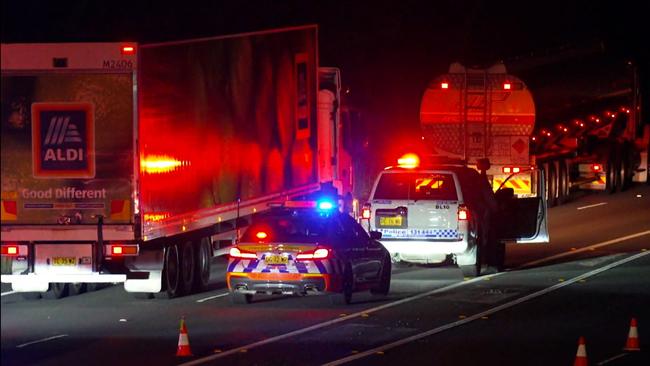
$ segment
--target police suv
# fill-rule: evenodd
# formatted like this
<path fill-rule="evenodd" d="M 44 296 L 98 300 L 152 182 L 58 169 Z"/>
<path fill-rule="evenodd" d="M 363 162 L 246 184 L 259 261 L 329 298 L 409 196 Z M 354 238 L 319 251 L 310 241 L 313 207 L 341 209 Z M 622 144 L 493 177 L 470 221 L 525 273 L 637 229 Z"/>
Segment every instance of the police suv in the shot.
<path fill-rule="evenodd" d="M 418 156 L 409 153 L 398 160 L 399 166 L 389 167 L 380 172 L 374 183 L 369 199 L 362 211 L 362 223 L 368 231 L 379 231 L 382 235 L 380 241 L 389 252 L 394 263 L 404 262 L 418 264 L 457 264 L 467 277 L 478 276 L 488 265 L 499 270 L 504 266 L 506 241 L 534 243 L 548 243 L 546 204 L 540 197 L 516 198 L 511 188 L 501 189 L 494 194 L 487 176 L 457 161 L 453 163 L 439 161 L 421 165 Z M 538 192 L 543 192 L 543 179 L 539 179 L 540 171 L 534 171 Z"/>

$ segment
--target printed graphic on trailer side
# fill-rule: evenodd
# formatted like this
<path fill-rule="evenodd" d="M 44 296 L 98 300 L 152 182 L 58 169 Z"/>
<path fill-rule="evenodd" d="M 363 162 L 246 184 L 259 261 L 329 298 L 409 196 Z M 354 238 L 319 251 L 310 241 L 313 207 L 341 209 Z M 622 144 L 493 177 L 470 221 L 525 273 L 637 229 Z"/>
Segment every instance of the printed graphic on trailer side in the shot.
<path fill-rule="evenodd" d="M 91 178 L 95 176 L 94 127 L 94 120 L 93 105 L 89 103 L 33 103 L 32 108 L 33 125 L 32 130 L 32 138 L 33 172 L 35 178 Z"/>

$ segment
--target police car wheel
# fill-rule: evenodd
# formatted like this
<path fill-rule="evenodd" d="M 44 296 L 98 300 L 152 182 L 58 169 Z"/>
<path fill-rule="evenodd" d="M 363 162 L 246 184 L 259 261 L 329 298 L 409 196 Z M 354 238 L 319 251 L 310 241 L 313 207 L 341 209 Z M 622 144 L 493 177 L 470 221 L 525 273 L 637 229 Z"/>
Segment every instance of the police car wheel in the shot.
<path fill-rule="evenodd" d="M 252 294 L 247 294 L 235 292 L 231 292 L 231 301 L 235 304 L 249 304 L 252 302 L 253 296 Z"/>
<path fill-rule="evenodd" d="M 372 295 L 379 295 L 384 296 L 388 295 L 390 290 L 391 274 L 391 261 L 388 256 L 383 259 L 381 272 L 378 286 L 369 290 Z"/>

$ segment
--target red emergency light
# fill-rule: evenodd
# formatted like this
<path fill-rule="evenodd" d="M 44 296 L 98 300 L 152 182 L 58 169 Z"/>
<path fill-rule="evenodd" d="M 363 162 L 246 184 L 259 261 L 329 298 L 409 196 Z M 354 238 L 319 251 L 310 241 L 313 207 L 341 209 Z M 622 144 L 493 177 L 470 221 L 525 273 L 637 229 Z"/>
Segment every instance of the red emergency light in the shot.
<path fill-rule="evenodd" d="M 511 88 L 511 83 L 507 82 L 503 84 L 503 89 L 506 90 L 510 90 Z"/>
<path fill-rule="evenodd" d="M 449 84 L 446 82 L 442 82 L 441 85 L 441 89 L 447 89 L 449 88 Z"/>
<path fill-rule="evenodd" d="M 261 231 L 256 233 L 256 237 L 261 240 L 266 239 L 268 236 L 269 235 L 265 232 Z"/>
<path fill-rule="evenodd" d="M 404 155 L 398 159 L 398 166 L 402 168 L 412 169 L 418 167 L 420 163 L 420 159 L 419 158 L 416 154 L 409 153 Z"/>

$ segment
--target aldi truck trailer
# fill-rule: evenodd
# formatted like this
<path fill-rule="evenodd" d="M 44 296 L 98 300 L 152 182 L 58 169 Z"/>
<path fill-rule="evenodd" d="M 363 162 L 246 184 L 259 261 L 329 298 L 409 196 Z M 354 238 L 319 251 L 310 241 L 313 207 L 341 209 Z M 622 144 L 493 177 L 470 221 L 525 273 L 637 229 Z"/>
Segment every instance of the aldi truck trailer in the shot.
<path fill-rule="evenodd" d="M 237 35 L 149 45 L 128 43 L 2 44 L 2 256 L 11 268 L 2 274 L 2 282 L 11 283 L 14 292 L 47 293 L 55 298 L 82 291 L 87 284 L 124 283 L 125 291 L 139 293 L 163 293 L 172 298 L 205 287 L 210 279 L 210 257 L 220 254 L 219 243 L 233 239 L 254 215 L 267 209 L 269 202 L 308 194 L 320 189 L 322 182 L 342 187 L 330 163 L 337 159 L 319 159 L 319 147 L 326 142 L 318 124 L 332 124 L 333 119 L 318 118 L 317 27 L 307 26 Z M 337 151 L 331 148 L 330 156 L 336 157 Z"/>

